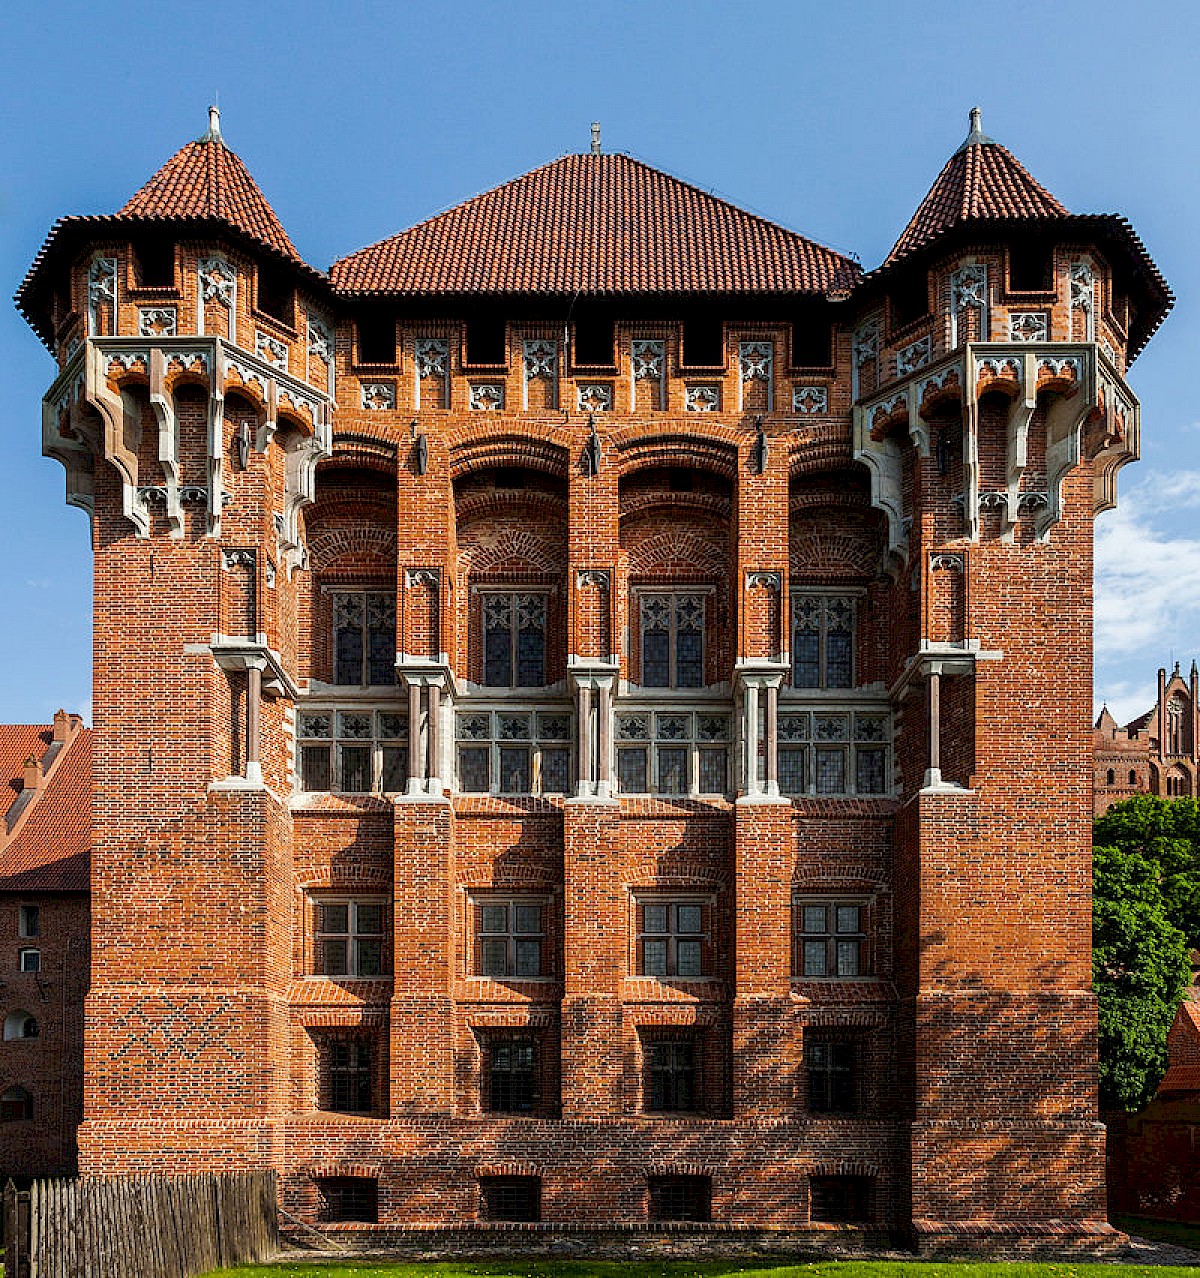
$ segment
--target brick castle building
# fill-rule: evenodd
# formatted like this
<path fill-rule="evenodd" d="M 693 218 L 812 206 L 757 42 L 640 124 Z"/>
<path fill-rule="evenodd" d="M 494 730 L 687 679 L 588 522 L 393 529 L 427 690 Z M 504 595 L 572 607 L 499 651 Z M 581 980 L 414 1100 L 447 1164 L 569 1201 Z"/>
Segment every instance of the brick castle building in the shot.
<path fill-rule="evenodd" d="M 91 735 L 78 718 L 60 711 L 50 725 L 0 725 L 0 775 L 4 780 L 0 844 L 0 1025 L 0 1178 L 70 1174 L 76 1168 L 76 1131 L 82 1118 L 84 999 L 89 982 L 89 856 L 92 794 Z"/>
<path fill-rule="evenodd" d="M 86 1173 L 274 1166 L 290 1209 L 335 1229 L 529 1220 L 594 1226 L 683 1219 L 789 1230 L 863 1221 L 938 1248 L 952 1239 L 1104 1241 L 1104 1135 L 1096 1117 L 1095 1010 L 1090 981 L 1092 515 L 1114 503 L 1116 470 L 1138 454 L 1139 409 L 1123 375 L 1169 309 L 1171 294 L 1131 227 L 1117 215 L 1071 215 L 977 120 L 881 267 L 865 275 L 855 262 L 621 154 L 568 155 L 320 271 L 307 266 L 212 116 L 209 132 L 177 153 L 116 215 L 60 220 L 19 289 L 18 305 L 59 363 L 43 407 L 43 450 L 65 465 L 68 501 L 90 512 L 95 564 L 93 920 L 81 1166 Z"/>
<path fill-rule="evenodd" d="M 1186 680 L 1177 662 L 1169 677 L 1165 668 L 1158 670 L 1158 694 L 1153 707 L 1121 728 L 1105 705 L 1094 725 L 1094 773 L 1095 815 L 1100 815 L 1116 802 L 1144 793 L 1165 797 L 1196 797 L 1200 763 L 1200 676 L 1194 661 Z"/>

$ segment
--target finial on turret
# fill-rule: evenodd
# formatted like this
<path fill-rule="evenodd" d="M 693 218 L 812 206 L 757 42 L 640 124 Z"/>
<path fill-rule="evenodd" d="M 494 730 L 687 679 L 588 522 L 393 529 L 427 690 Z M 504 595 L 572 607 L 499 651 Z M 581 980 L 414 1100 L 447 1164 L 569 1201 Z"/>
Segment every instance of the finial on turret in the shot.
<path fill-rule="evenodd" d="M 206 133 L 202 136 L 201 141 L 222 141 L 220 125 L 220 109 L 216 104 L 208 106 L 209 124 Z"/>
<path fill-rule="evenodd" d="M 590 150 L 591 154 L 596 155 L 601 154 L 601 126 L 599 122 L 593 122 L 591 125 L 591 141 Z"/>
<path fill-rule="evenodd" d="M 960 147 L 960 151 L 972 145 L 979 145 L 990 144 L 994 141 L 982 131 L 982 112 L 980 107 L 976 106 L 969 111 L 969 132 L 967 137 Z"/>

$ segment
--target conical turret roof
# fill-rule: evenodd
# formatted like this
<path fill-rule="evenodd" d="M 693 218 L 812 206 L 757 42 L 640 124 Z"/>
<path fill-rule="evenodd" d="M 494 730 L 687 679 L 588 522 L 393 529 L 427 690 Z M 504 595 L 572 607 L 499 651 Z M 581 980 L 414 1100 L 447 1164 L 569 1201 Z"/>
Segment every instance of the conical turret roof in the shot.
<path fill-rule="evenodd" d="M 958 227 L 972 222 L 1042 220 L 1071 217 L 1068 209 L 1030 174 L 1008 149 L 983 133 L 979 107 L 970 112 L 971 129 L 967 138 L 947 162 L 887 258 L 885 266 L 898 261 Z"/>
<path fill-rule="evenodd" d="M 211 220 L 224 222 L 246 236 L 295 261 L 302 260 L 270 204 L 240 158 L 225 143 L 220 132 L 218 110 L 210 108 L 210 127 L 202 137 L 183 146 L 150 178 L 118 212 L 117 217 L 173 221 Z"/>

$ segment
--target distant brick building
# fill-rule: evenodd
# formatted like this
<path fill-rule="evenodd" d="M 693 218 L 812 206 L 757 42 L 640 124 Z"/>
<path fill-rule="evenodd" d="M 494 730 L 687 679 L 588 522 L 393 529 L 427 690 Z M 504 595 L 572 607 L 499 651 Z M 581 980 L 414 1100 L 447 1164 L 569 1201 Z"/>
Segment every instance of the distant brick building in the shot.
<path fill-rule="evenodd" d="M 214 120 L 207 135 L 183 148 L 116 215 L 58 222 L 18 294 L 20 307 L 59 361 L 43 410 L 43 449 L 66 466 L 68 500 L 91 512 L 95 570 L 94 940 L 82 1164 L 87 1172 L 276 1166 L 290 1207 L 336 1229 L 539 1219 L 581 1225 L 688 1219 L 788 1231 L 857 1222 L 915 1235 L 923 1246 L 1104 1242 L 1104 1135 L 1097 1119 L 1090 929 L 1092 516 L 1115 501 L 1115 471 L 1138 454 L 1139 413 L 1123 375 L 1169 309 L 1170 291 L 1123 218 L 1072 215 L 974 122 L 883 266 L 865 276 L 853 261 L 623 155 L 569 155 L 319 271 L 305 264 Z"/>
<path fill-rule="evenodd" d="M 76 1165 L 76 1133 L 83 1109 L 83 1018 L 89 968 L 89 858 L 92 790 L 91 735 L 78 718 L 60 711 L 51 726 L 0 725 L 0 775 L 5 783 L 0 830 L 0 1088 L 0 1178 L 71 1173 Z"/>
<path fill-rule="evenodd" d="M 1111 1210 L 1154 1218 L 1195 1223 L 1200 1221 L 1200 978 L 1200 952 L 1192 952 L 1193 979 L 1181 1002 L 1167 1038 L 1168 1069 L 1150 1103 L 1136 1114 L 1117 1114 L 1109 1116 L 1109 1186 Z"/>
<path fill-rule="evenodd" d="M 1182 676 L 1178 662 L 1169 677 L 1165 668 L 1158 670 L 1158 693 L 1154 707 L 1121 728 L 1105 706 L 1094 724 L 1094 811 L 1098 816 L 1116 802 L 1142 793 L 1166 797 L 1196 797 L 1200 758 L 1200 676 L 1194 661 L 1187 679 Z"/>

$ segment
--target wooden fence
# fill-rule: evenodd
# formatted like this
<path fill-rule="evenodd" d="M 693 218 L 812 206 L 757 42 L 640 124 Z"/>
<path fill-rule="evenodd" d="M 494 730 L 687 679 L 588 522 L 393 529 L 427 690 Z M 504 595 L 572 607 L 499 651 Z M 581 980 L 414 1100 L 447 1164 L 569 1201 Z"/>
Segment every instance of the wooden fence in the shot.
<path fill-rule="evenodd" d="M 4 1192 L 4 1278 L 189 1278 L 217 1269 L 271 1258 L 279 1249 L 275 1173 L 253 1172 L 174 1176 L 90 1177 L 73 1180 L 37 1180 L 28 1191 L 18 1191 L 10 1181 Z"/>

